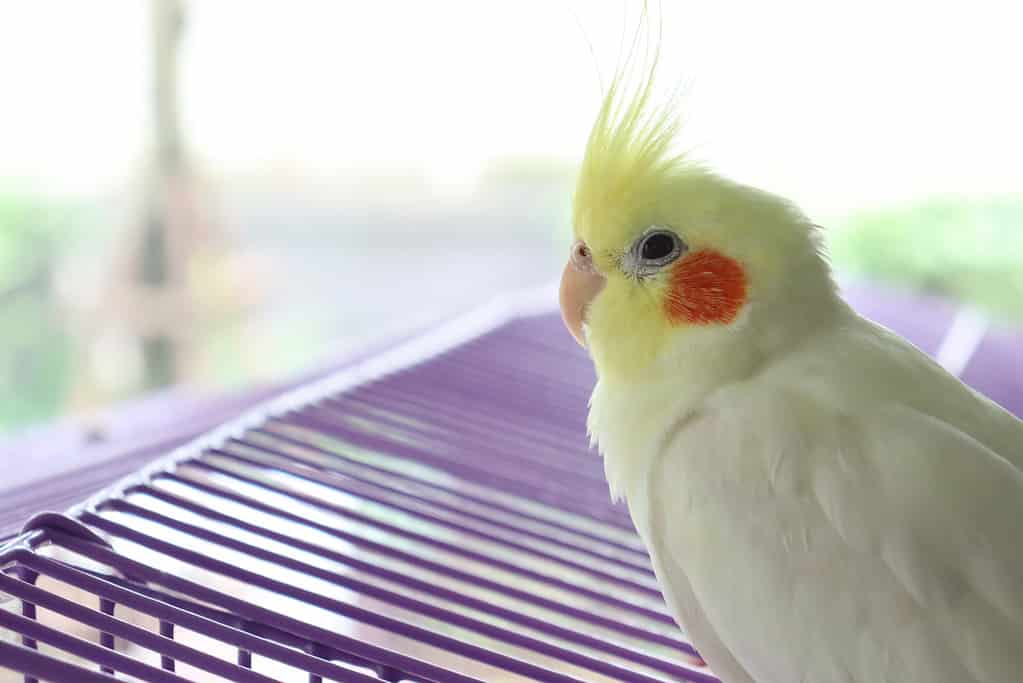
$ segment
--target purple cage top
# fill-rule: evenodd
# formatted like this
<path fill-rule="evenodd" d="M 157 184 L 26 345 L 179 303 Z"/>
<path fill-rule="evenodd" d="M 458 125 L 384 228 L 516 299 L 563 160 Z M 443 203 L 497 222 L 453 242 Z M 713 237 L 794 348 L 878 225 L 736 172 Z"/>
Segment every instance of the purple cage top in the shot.
<path fill-rule="evenodd" d="M 0 680 L 95 681 L 474 681 L 714 681 L 664 607 L 645 552 L 622 506 L 611 505 L 599 457 L 587 449 L 584 422 L 593 369 L 545 303 L 537 308 L 526 298 L 502 302 L 288 391 L 130 475 L 63 514 L 37 514 L 0 552 Z M 950 306 L 857 289 L 851 296 L 861 310 L 910 338 L 927 352 L 951 358 L 966 379 L 1017 413 L 1023 408 L 1023 378 L 984 365 L 1002 345 L 1019 350 L 1019 338 L 969 327 Z M 18 511 L 47 504 L 46 491 L 27 488 L 15 496 Z M 107 476 L 159 455 L 159 449 L 109 461 Z M 99 480 L 82 475 L 88 484 L 64 485 L 61 499 Z M 164 445 L 164 452 L 190 431 L 183 427 Z M 14 507 L 0 503 L 0 522 Z"/>

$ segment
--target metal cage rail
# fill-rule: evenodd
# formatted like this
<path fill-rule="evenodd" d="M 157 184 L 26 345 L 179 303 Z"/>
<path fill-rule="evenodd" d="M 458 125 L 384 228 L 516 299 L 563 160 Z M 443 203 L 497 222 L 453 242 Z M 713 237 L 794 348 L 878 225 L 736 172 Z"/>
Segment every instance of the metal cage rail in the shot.
<path fill-rule="evenodd" d="M 1 550 L 0 629 L 0 666 L 28 681 L 187 680 L 272 681 L 714 681 L 666 612 L 644 551 L 622 507 L 611 505 L 599 458 L 587 451 L 583 417 L 593 369 L 550 314 L 518 317 L 511 307 L 496 306 L 279 398 L 108 489 L 64 515 L 49 513 L 35 517 L 20 536 Z"/>
<path fill-rule="evenodd" d="M 18 537 L 0 550 L 0 681 L 245 681 L 594 682 L 715 681 L 667 613 L 642 546 L 621 506 L 611 505 L 600 459 L 586 449 L 584 419 L 593 370 L 550 312 L 515 299 L 429 333 L 281 396 L 110 487 L 66 514 L 46 513 L 33 518 Z M 917 306 L 898 324 L 901 307 L 873 314 L 939 357 L 953 335 L 955 313 L 945 307 L 928 316 Z M 1017 401 L 1023 393 L 957 352 L 965 376 L 992 377 L 1002 383 L 978 388 Z"/>

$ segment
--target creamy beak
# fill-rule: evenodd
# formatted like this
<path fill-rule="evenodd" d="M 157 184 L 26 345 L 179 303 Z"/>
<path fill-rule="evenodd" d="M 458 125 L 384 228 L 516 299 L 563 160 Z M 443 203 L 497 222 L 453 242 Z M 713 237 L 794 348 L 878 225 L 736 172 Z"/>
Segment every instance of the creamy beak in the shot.
<path fill-rule="evenodd" d="M 588 260 L 581 262 L 577 259 L 570 259 L 564 269 L 561 280 L 559 297 L 562 316 L 567 329 L 581 346 L 586 346 L 583 330 L 587 307 L 602 289 L 606 282 L 605 277 L 598 272 Z"/>

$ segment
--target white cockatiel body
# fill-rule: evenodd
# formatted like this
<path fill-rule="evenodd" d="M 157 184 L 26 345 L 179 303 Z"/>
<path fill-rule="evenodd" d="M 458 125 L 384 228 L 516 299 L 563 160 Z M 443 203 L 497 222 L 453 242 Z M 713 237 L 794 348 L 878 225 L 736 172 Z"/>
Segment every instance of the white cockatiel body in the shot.
<path fill-rule="evenodd" d="M 622 73 L 609 89 L 587 146 L 575 199 L 575 245 L 561 285 L 565 322 L 590 351 L 598 373 L 588 426 L 603 455 L 611 491 L 624 499 L 649 550 L 669 607 L 714 671 L 727 683 L 1010 683 L 1023 680 L 1023 423 L 973 391 L 902 339 L 857 315 L 839 298 L 813 224 L 783 199 L 724 180 L 668 151 L 677 128 L 671 109 L 651 107 L 652 66 L 633 90 Z"/>
<path fill-rule="evenodd" d="M 842 682 L 873 683 L 991 683 L 1023 680 L 1023 482 L 1020 423 L 967 389 L 902 341 L 842 309 L 841 318 L 744 380 L 730 382 L 701 396 L 687 396 L 682 382 L 632 386 L 600 381 L 594 394 L 590 425 L 604 452 L 611 485 L 624 497 L 650 552 L 670 607 L 710 665 L 727 683 Z"/>

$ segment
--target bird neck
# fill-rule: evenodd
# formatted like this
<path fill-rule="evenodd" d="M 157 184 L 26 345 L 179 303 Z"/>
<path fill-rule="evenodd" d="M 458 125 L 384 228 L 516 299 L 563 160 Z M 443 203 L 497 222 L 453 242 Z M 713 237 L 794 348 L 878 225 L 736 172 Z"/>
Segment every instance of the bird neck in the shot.
<path fill-rule="evenodd" d="M 786 319 L 759 320 L 754 316 L 740 322 L 742 329 L 709 331 L 704 335 L 687 335 L 658 358 L 651 371 L 630 375 L 598 370 L 598 380 L 591 397 L 588 425 L 592 441 L 598 444 L 613 497 L 627 499 L 630 493 L 645 482 L 650 467 L 670 436 L 686 418 L 696 412 L 710 394 L 728 385 L 752 379 L 766 368 L 800 347 L 806 340 L 838 323 L 848 309 L 839 297 L 830 295 Z"/>
<path fill-rule="evenodd" d="M 628 499 L 631 491 L 646 478 L 646 473 L 670 432 L 702 403 L 706 396 L 719 387 L 752 375 L 760 363 L 753 353 L 732 354 L 727 359 L 707 357 L 688 363 L 678 362 L 671 371 L 647 375 L 640 381 L 632 381 L 614 374 L 599 377 L 591 398 L 588 426 L 592 440 L 597 443 L 604 460 L 605 471 L 614 499 Z"/>

